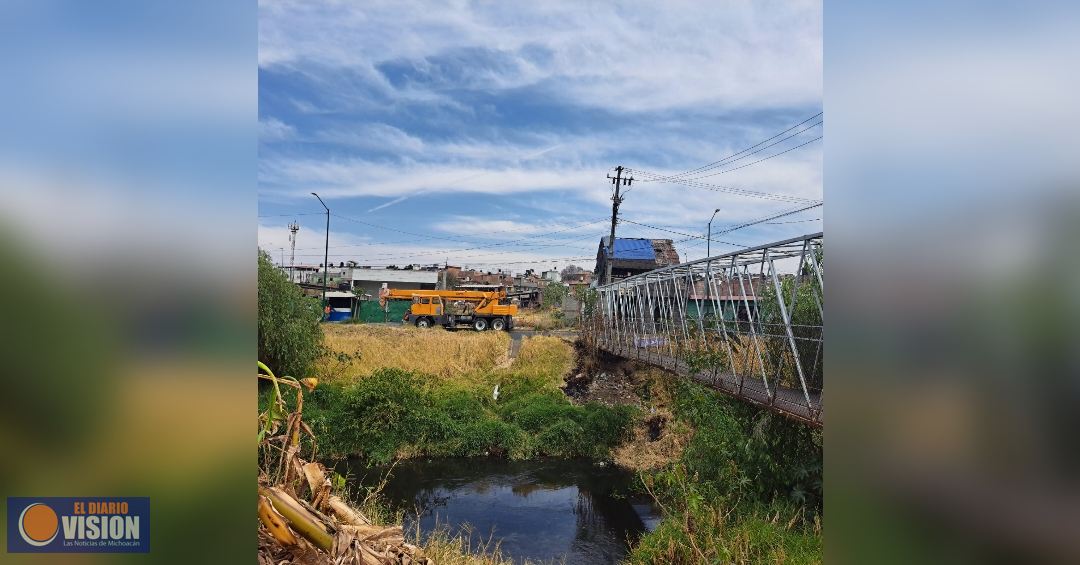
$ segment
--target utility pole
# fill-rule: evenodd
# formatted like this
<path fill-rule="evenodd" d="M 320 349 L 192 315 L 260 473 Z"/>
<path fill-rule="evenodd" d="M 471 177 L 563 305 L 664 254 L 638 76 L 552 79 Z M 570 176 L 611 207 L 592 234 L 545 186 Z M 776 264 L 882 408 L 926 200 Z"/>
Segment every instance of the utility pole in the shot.
<path fill-rule="evenodd" d="M 619 207 L 625 197 L 620 192 L 621 185 L 630 186 L 634 178 L 623 178 L 622 173 L 624 169 L 621 165 L 616 167 L 616 176 L 607 175 L 607 178 L 611 179 L 614 186 L 614 190 L 612 198 L 613 203 L 608 251 L 608 256 L 605 262 L 606 266 L 605 273 L 604 284 L 610 284 L 612 281 L 612 263 L 614 259 L 614 249 L 615 233 Z"/>
<path fill-rule="evenodd" d="M 328 305 L 326 294 L 327 294 L 327 281 L 329 264 L 328 261 L 328 243 L 329 231 L 330 213 L 329 209 L 322 200 L 316 193 L 312 192 L 312 194 L 317 198 L 326 210 L 326 237 L 324 253 L 323 274 L 323 290 L 322 297 L 324 312 Z"/>
<path fill-rule="evenodd" d="M 291 253 L 290 258 L 290 266 L 289 272 L 290 282 L 294 283 L 296 282 L 294 273 L 295 255 L 295 246 L 297 233 L 301 227 L 299 225 L 295 220 L 289 224 Z"/>

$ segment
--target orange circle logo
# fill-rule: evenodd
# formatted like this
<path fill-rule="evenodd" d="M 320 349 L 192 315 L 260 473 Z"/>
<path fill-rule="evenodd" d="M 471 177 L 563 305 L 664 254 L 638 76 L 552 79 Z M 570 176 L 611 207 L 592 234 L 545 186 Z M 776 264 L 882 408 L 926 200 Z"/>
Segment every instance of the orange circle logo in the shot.
<path fill-rule="evenodd" d="M 19 533 L 28 544 L 39 547 L 49 544 L 57 536 L 59 521 L 57 515 L 51 507 L 41 503 L 35 503 L 26 507 L 19 516 Z"/>

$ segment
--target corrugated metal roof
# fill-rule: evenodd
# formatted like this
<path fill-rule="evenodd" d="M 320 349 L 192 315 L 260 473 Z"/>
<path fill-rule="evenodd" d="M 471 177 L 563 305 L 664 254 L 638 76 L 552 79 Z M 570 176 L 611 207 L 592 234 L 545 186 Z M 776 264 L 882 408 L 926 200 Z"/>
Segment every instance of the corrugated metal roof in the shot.
<path fill-rule="evenodd" d="M 654 248 L 651 240 L 647 239 L 629 238 L 619 238 L 615 238 L 614 253 L 614 258 L 618 260 L 641 260 L 654 261 L 656 256 Z M 604 240 L 605 246 L 609 238 L 605 236 Z"/>

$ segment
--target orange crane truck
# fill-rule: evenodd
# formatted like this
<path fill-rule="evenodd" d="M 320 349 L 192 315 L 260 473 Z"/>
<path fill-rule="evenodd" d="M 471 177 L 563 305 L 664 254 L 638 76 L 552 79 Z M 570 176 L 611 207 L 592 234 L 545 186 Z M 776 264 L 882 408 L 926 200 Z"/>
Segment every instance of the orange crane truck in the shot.
<path fill-rule="evenodd" d="M 403 321 L 424 329 L 438 324 L 448 329 L 463 326 L 471 326 L 477 331 L 483 331 L 489 328 L 498 331 L 513 329 L 513 316 L 517 314 L 518 305 L 509 303 L 505 290 L 490 291 L 425 290 L 381 289 L 380 300 L 412 300 L 411 308 L 405 313 Z"/>

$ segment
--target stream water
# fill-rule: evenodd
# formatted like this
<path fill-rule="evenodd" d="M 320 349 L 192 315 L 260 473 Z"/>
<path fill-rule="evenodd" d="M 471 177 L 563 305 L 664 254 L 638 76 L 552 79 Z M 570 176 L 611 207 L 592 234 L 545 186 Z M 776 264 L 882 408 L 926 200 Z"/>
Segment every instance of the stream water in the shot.
<path fill-rule="evenodd" d="M 422 536 L 426 536 L 437 526 L 448 527 L 453 534 L 470 531 L 474 549 L 492 537 L 500 543 L 504 555 L 519 563 L 525 560 L 574 564 L 600 564 L 617 562 L 626 556 L 632 543 L 659 522 L 660 516 L 647 497 L 630 492 L 634 479 L 633 473 L 610 466 L 601 467 L 589 461 L 551 459 L 517 462 L 491 458 L 459 458 L 407 461 L 396 466 L 382 493 L 393 508 L 405 511 L 404 526 L 407 532 L 415 528 L 418 520 Z M 361 485 L 371 486 L 379 482 L 386 470 L 353 465 L 345 461 L 336 470 Z"/>

